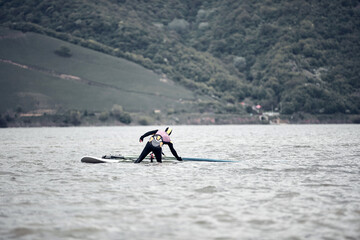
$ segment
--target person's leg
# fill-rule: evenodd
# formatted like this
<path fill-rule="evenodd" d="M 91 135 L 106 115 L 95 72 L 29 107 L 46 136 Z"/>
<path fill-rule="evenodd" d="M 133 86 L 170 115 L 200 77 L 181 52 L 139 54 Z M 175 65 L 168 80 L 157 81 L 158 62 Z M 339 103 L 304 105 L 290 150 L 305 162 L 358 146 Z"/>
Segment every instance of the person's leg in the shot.
<path fill-rule="evenodd" d="M 160 148 L 155 148 L 157 149 L 153 149 L 153 152 L 155 155 L 157 162 L 161 163 L 162 161 L 162 149 Z"/>
<path fill-rule="evenodd" d="M 138 158 L 134 163 L 139 163 L 149 154 L 151 150 L 150 143 L 148 142 L 144 148 L 142 152 Z"/>

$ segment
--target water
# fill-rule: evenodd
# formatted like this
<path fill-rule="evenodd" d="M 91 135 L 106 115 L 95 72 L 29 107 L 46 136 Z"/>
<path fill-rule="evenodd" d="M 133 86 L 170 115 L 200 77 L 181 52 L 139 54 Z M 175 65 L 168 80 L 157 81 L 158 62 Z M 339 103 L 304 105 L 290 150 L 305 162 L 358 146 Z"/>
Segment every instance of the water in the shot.
<path fill-rule="evenodd" d="M 125 163 L 92 165 L 79 162 L 83 155 L 99 156 L 111 153 L 122 153 L 128 155 L 139 155 L 145 143 L 138 143 L 139 136 L 155 127 L 108 127 L 0 129 L 0 194 L 0 239 L 300 239 L 360 239 L 360 125 L 282 125 L 278 126 L 175 126 L 172 136 L 175 148 L 180 156 L 238 160 L 238 163 L 215 163 L 195 162 L 152 164 L 144 162 L 140 164 Z M 167 146 L 164 153 L 171 155 Z"/>

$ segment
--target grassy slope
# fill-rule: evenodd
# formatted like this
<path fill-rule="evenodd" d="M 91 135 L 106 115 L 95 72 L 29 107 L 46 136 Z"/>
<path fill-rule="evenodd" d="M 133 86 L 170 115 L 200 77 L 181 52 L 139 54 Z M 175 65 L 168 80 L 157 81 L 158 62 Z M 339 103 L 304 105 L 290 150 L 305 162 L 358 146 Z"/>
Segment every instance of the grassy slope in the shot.
<path fill-rule="evenodd" d="M 138 65 L 123 59 L 113 57 L 55 39 L 34 33 L 23 34 L 18 32 L 2 29 L 0 41 L 0 58 L 39 69 L 41 71 L 24 69 L 4 62 L 0 63 L 0 112 L 21 106 L 25 110 L 31 110 L 35 105 L 35 108 L 57 108 L 86 110 L 108 110 L 115 104 L 122 105 L 126 111 L 140 111 L 170 108 L 181 109 L 187 107 L 180 103 L 178 99 L 196 100 L 191 92 L 171 82 L 165 83 L 160 81 L 161 76 Z M 51 75 L 48 71 L 54 71 L 58 73 L 72 75 L 88 81 L 103 83 L 106 87 L 90 85 L 82 82 L 62 79 Z M 71 51 L 72 57 L 68 58 L 60 57 L 54 54 L 54 50 L 59 49 L 60 46 L 67 46 Z"/>

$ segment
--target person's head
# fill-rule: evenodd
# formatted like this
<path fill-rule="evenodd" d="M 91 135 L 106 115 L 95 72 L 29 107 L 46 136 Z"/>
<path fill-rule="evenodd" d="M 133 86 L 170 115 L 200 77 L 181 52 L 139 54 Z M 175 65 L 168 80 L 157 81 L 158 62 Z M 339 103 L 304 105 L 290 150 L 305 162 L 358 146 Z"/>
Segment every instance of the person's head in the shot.
<path fill-rule="evenodd" d="M 169 136 L 172 132 L 172 128 L 168 127 L 165 129 L 165 131 Z"/>

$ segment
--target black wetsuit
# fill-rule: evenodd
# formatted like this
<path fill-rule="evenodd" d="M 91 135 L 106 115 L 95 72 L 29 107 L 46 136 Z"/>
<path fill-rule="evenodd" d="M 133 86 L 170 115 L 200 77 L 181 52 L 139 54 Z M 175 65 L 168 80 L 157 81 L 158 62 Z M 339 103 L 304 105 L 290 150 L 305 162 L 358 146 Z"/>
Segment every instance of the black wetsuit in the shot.
<path fill-rule="evenodd" d="M 139 163 L 151 152 L 153 152 L 156 158 L 157 162 L 162 162 L 162 149 L 161 145 L 163 144 L 159 145 L 153 144 L 154 139 L 150 139 L 150 141 L 148 141 L 142 152 L 138 158 L 135 162 L 135 163 Z M 170 149 L 172 154 L 176 157 L 176 159 L 180 161 L 182 160 L 181 157 L 178 156 L 177 153 L 174 148 L 172 142 L 161 142 L 168 145 Z M 141 136 L 140 138 L 141 142 L 145 137 L 152 135 L 155 135 L 158 131 L 159 130 L 152 130 L 154 131 L 150 131 Z"/>

